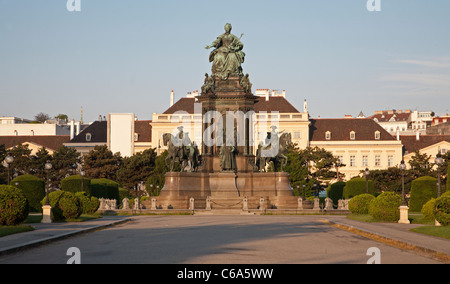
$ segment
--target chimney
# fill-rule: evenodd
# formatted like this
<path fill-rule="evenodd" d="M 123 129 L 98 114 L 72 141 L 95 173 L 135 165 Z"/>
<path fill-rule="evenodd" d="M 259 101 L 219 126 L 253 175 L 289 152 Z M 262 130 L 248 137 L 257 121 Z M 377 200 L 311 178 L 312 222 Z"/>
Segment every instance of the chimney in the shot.
<path fill-rule="evenodd" d="M 304 102 L 304 106 L 303 110 L 304 108 L 304 113 L 307 113 L 308 112 L 307 105 L 307 101 L 305 98 Z"/>
<path fill-rule="evenodd" d="M 75 123 L 76 129 L 76 135 L 78 136 L 80 134 L 81 130 L 81 123 L 82 122 L 78 121 Z"/>
<path fill-rule="evenodd" d="M 170 107 L 174 105 L 174 92 L 173 89 L 170 95 Z"/>
<path fill-rule="evenodd" d="M 419 141 L 420 141 L 420 132 L 418 131 L 416 131 L 416 140 Z"/>
<path fill-rule="evenodd" d="M 400 130 L 397 130 L 397 134 L 396 132 L 397 136 L 397 140 L 400 141 Z"/>
<path fill-rule="evenodd" d="M 73 118 L 70 122 L 70 140 L 71 140 L 73 139 L 75 135 L 73 134 L 75 133 L 74 128 L 74 122 Z"/>
<path fill-rule="evenodd" d="M 270 97 L 269 92 L 267 89 L 265 96 L 266 96 L 266 101 L 269 101 L 269 95 Z"/>

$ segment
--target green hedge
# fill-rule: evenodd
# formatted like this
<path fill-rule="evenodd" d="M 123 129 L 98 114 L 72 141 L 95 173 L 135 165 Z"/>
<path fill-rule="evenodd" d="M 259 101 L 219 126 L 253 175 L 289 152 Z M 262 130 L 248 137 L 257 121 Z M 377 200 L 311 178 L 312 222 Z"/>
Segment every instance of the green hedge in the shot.
<path fill-rule="evenodd" d="M 343 191 L 343 195 L 344 199 L 349 199 L 356 196 L 360 194 L 365 194 L 366 192 L 366 179 L 364 178 L 355 178 L 348 181 L 347 182 L 345 186 Z M 369 180 L 369 194 L 373 195 L 375 191 L 373 181 Z"/>
<path fill-rule="evenodd" d="M 412 181 L 410 197 L 410 210 L 413 212 L 420 212 L 424 204 L 433 198 L 437 198 L 437 179 L 433 177 L 428 176 L 424 176 L 419 178 Z"/>
<path fill-rule="evenodd" d="M 82 213 L 82 208 L 80 200 L 75 194 L 67 191 L 56 191 L 49 194 L 49 199 L 51 208 L 51 216 L 53 221 L 64 221 L 68 219 L 75 219 L 79 217 Z M 42 205 L 44 205 L 46 201 L 46 196 L 41 202 Z"/>
<path fill-rule="evenodd" d="M 76 195 L 74 196 L 78 197 L 81 203 L 82 211 L 83 214 L 87 214 L 91 215 L 95 213 L 98 209 L 100 205 L 100 202 L 98 198 L 91 196 L 90 196 L 85 192 L 78 192 L 74 194 Z"/>
<path fill-rule="evenodd" d="M 111 180 L 107 179 L 94 179 L 92 180 L 91 181 L 91 196 L 94 196 L 98 198 L 112 199 L 116 199 L 119 205 L 120 200 L 119 189 L 119 184 Z"/>
<path fill-rule="evenodd" d="M 12 186 L 4 185 L 0 185 L 0 225 L 4 225 L 8 226 L 17 225 L 25 221 L 28 215 L 29 211 L 28 203 L 27 199 L 21 189 Z"/>
<path fill-rule="evenodd" d="M 450 197 L 448 196 L 443 196 L 441 197 L 436 199 L 435 203 L 434 204 L 434 212 L 433 212 L 436 219 L 441 225 L 446 226 L 450 225 Z"/>
<path fill-rule="evenodd" d="M 45 182 L 41 179 L 35 176 L 31 175 L 23 175 L 16 178 L 11 181 L 11 185 L 13 185 L 22 190 L 23 193 L 26 197 L 28 201 L 29 207 L 29 212 L 42 212 L 42 208 L 40 202 L 46 194 L 45 187 Z"/>
<path fill-rule="evenodd" d="M 91 195 L 91 188 L 90 190 L 91 181 L 89 178 L 83 177 L 79 175 L 73 175 L 66 178 L 64 178 L 61 182 L 61 190 L 68 192 L 74 193 L 81 192 L 85 192 L 90 195 Z M 82 189 L 83 186 L 83 191 Z"/>
<path fill-rule="evenodd" d="M 369 206 L 369 214 L 375 219 L 383 221 L 398 221 L 400 217 L 400 212 L 399 207 L 401 206 L 402 200 L 401 196 L 393 192 L 384 192 L 374 199 L 372 201 Z"/>
<path fill-rule="evenodd" d="M 334 205 L 338 205 L 339 200 L 343 198 L 343 194 L 344 188 L 346 184 L 345 182 L 338 182 L 331 184 L 327 189 L 327 197 L 332 199 Z"/>
<path fill-rule="evenodd" d="M 369 212 L 369 207 L 370 203 L 376 198 L 373 195 L 369 194 L 361 194 L 352 198 L 349 202 L 348 207 L 350 212 L 354 214 L 368 214 Z"/>

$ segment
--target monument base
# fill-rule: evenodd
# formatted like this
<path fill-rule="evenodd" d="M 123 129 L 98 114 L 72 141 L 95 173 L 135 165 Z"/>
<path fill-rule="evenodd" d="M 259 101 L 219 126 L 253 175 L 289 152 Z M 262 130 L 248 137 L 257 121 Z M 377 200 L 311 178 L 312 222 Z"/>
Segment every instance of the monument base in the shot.
<path fill-rule="evenodd" d="M 242 209 L 244 205 L 244 198 L 247 199 L 246 203 L 249 209 L 260 209 L 262 199 L 264 207 L 268 209 L 296 209 L 298 206 L 298 198 L 294 196 L 293 191 L 289 183 L 289 175 L 283 172 L 263 173 L 237 173 L 231 172 L 209 173 L 166 173 L 165 180 L 165 185 L 161 192 L 160 196 L 156 198 L 156 207 L 164 209 L 188 209 L 190 206 L 190 199 L 194 198 L 194 209 L 206 209 L 207 198 L 212 209 Z"/>

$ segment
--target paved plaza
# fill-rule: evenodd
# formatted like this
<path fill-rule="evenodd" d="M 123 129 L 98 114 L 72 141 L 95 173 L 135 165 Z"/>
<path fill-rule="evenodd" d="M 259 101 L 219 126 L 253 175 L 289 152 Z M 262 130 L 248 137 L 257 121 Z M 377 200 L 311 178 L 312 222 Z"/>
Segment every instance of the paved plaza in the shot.
<path fill-rule="evenodd" d="M 288 216 L 263 216 L 207 215 L 205 216 L 138 216 L 121 218 L 128 221 L 109 227 L 48 242 L 38 246 L 10 253 L 0 254 L 0 264 L 13 263 L 33 264 L 38 263 L 65 264 L 71 258 L 67 254 L 69 248 L 79 248 L 80 262 L 84 264 L 217 264 L 319 264 L 326 263 L 365 264 L 372 256 L 367 253 L 374 248 L 379 249 L 379 259 L 382 264 L 394 263 L 399 264 L 424 264 L 443 263 L 413 251 L 396 248 L 334 227 L 323 222 L 324 218 L 336 222 L 350 222 L 343 216 L 306 216 L 302 215 Z M 385 228 L 405 228 L 402 232 L 398 231 L 408 237 L 424 238 L 423 243 L 436 242 L 436 246 L 449 250 L 450 241 L 431 237 L 425 237 L 416 233 L 408 232 L 407 227 L 397 224 L 386 224 Z M 12 238 L 0 240 L 0 249 L 5 246 L 8 240 Z M 43 228 L 29 233 L 34 234 L 45 232 Z M 56 223 L 47 226 L 61 226 Z"/>

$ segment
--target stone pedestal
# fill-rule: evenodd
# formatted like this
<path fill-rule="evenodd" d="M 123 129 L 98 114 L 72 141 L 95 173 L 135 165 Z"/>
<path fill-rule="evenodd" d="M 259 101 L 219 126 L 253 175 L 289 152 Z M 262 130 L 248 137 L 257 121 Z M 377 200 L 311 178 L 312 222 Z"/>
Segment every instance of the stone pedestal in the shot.
<path fill-rule="evenodd" d="M 47 224 L 52 223 L 51 214 L 51 208 L 53 208 L 49 205 L 45 205 L 42 207 L 43 211 L 43 217 L 41 223 L 45 223 Z"/>
<path fill-rule="evenodd" d="M 164 209 L 170 207 L 177 209 L 188 209 L 193 207 L 196 209 L 202 209 L 207 208 L 207 202 L 216 208 L 232 208 L 232 204 L 236 208 L 244 208 L 244 197 L 246 197 L 247 209 L 253 209 L 260 205 L 259 202 L 260 198 L 264 198 L 266 208 L 293 209 L 297 209 L 298 205 L 298 198 L 294 196 L 293 191 L 289 183 L 289 175 L 286 173 L 277 173 L 273 172 L 267 173 L 231 173 L 227 172 L 209 173 L 176 173 L 172 172 L 165 175 L 165 185 L 156 201 L 158 207 L 160 206 Z M 194 206 L 190 201 L 190 197 L 195 199 Z"/>
<path fill-rule="evenodd" d="M 400 220 L 397 222 L 400 224 L 410 224 L 410 222 L 408 218 L 408 213 L 409 207 L 407 206 L 401 206 L 399 207 L 400 211 Z"/>

